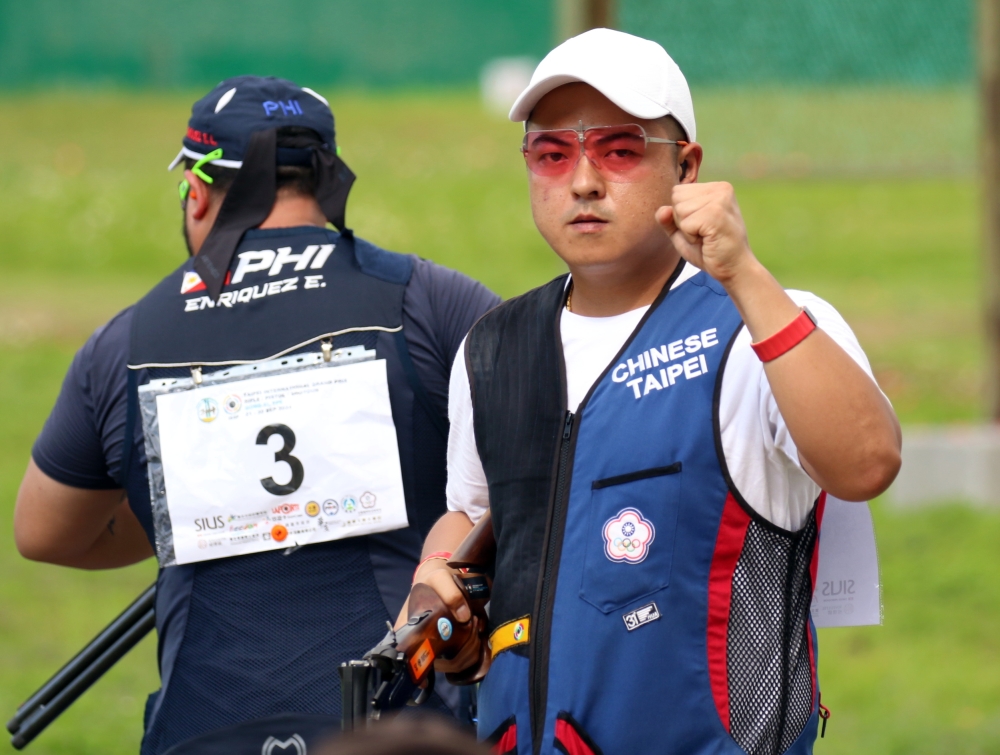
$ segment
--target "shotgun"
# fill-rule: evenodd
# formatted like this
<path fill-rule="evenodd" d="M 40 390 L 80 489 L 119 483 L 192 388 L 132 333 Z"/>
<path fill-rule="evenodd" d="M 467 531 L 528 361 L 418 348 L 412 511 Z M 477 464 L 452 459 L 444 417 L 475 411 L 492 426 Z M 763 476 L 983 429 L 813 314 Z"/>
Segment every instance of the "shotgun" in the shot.
<path fill-rule="evenodd" d="M 19 751 L 25 747 L 109 669 L 147 635 L 155 626 L 155 596 L 156 584 L 149 587 L 124 611 L 19 707 L 15 715 L 7 724 L 12 746 Z"/>
<path fill-rule="evenodd" d="M 469 642 L 479 642 L 479 659 L 462 672 L 446 674 L 448 681 L 457 685 L 472 685 L 484 677 L 489 667 L 487 604 L 490 598 L 496 544 L 490 513 L 487 512 L 465 538 L 447 564 L 462 571 L 454 579 L 465 595 L 473 616 L 467 622 L 459 623 L 434 590 L 423 584 L 416 584 L 410 592 L 407 623 L 395 631 L 390 623 L 386 637 L 360 659 L 341 664 L 342 726 L 345 731 L 363 728 L 369 720 L 377 720 L 383 712 L 425 702 L 434 690 L 433 662 L 439 658 L 451 661 Z"/>

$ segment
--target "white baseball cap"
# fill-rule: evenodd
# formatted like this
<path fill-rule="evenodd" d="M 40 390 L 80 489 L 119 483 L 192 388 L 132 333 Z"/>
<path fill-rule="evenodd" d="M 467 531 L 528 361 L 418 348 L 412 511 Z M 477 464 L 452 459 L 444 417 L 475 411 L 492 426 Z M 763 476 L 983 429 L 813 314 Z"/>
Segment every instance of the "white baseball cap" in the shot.
<path fill-rule="evenodd" d="M 543 96 L 561 85 L 573 82 L 583 82 L 595 88 L 620 108 L 640 119 L 655 119 L 670 115 L 678 121 L 690 141 L 696 141 L 696 128 L 693 104 L 687 82 L 679 67 L 662 47 L 655 42 L 611 29 L 600 28 L 591 30 L 567 40 L 555 48 L 538 64 L 527 87 L 516 100 L 509 114 L 510 121 L 527 121 L 534 107 Z"/>

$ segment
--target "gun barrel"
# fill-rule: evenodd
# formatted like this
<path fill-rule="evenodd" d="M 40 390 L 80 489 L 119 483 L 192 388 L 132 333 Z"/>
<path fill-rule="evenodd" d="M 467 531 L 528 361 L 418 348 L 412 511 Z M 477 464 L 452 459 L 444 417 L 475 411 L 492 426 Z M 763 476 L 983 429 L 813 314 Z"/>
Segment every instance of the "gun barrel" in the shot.
<path fill-rule="evenodd" d="M 11 739 L 12 746 L 19 750 L 26 746 L 110 668 L 146 636 L 155 627 L 155 612 L 151 609 L 115 640 L 92 664 L 70 680 L 46 703 L 35 706 L 23 720 Z"/>
<path fill-rule="evenodd" d="M 469 567 L 483 568 L 491 566 L 494 562 L 496 554 L 496 542 L 492 524 L 492 514 L 488 509 L 456 550 L 448 563 L 452 568 Z"/>
<path fill-rule="evenodd" d="M 109 625 L 18 708 L 15 715 L 7 724 L 8 731 L 13 735 L 12 743 L 27 734 L 28 723 L 35 728 L 42 719 L 43 724 L 27 737 L 18 749 L 26 744 L 52 720 L 67 707 L 98 678 L 151 630 L 155 624 L 154 606 L 156 589 L 154 584 L 145 591 Z M 57 701 L 62 705 L 55 712 Z M 82 687 L 81 680 L 87 680 Z"/>

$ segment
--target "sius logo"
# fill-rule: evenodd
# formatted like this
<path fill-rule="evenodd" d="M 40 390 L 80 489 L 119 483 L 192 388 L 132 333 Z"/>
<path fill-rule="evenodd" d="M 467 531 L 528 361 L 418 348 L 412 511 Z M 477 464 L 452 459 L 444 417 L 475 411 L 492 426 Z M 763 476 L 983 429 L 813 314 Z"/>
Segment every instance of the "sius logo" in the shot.
<path fill-rule="evenodd" d="M 225 524 L 222 516 L 218 515 L 210 518 L 206 517 L 198 518 L 194 520 L 195 528 L 195 532 L 202 532 L 208 530 L 225 529 Z"/>
<path fill-rule="evenodd" d="M 844 595 L 853 595 L 855 592 L 855 580 L 839 580 L 837 581 L 826 581 L 822 583 L 821 594 L 824 597 L 832 597 Z"/>
<path fill-rule="evenodd" d="M 304 114 L 297 100 L 292 99 L 286 102 L 278 101 L 266 101 L 262 103 L 266 116 L 269 117 L 277 113 L 281 115 L 302 115 Z"/>

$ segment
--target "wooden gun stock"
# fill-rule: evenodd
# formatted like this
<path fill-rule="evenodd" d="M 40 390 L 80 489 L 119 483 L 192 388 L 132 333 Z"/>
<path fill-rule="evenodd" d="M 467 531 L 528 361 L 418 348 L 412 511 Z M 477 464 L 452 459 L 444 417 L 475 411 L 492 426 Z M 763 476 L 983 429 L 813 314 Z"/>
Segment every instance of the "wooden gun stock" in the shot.
<path fill-rule="evenodd" d="M 412 674 L 418 666 L 422 668 L 437 658 L 452 659 L 471 641 L 479 641 L 479 659 L 466 670 L 445 675 L 452 684 L 461 685 L 473 684 L 484 677 L 489 667 L 487 604 L 490 598 L 492 581 L 489 575 L 495 561 L 496 543 L 490 512 L 488 510 L 468 534 L 448 562 L 450 568 L 459 569 L 461 573 L 455 576 L 455 582 L 464 594 L 473 616 L 468 622 L 460 623 L 432 589 L 422 584 L 415 585 L 410 594 L 408 623 L 397 632 L 397 649 L 406 656 Z M 441 635 L 439 623 L 443 617 L 450 629 L 447 638 Z"/>
<path fill-rule="evenodd" d="M 344 729 L 355 727 L 356 721 L 365 715 L 365 706 L 359 704 L 355 689 L 366 678 L 364 669 L 378 670 L 381 680 L 377 685 L 368 715 L 377 718 L 381 712 L 406 705 L 419 704 L 426 700 L 433 688 L 433 662 L 438 658 L 452 660 L 471 642 L 478 643 L 477 660 L 460 672 L 446 674 L 451 683 L 461 685 L 473 684 L 485 676 L 490 663 L 486 606 L 489 602 L 492 583 L 490 575 L 495 557 L 496 544 L 490 515 L 488 511 L 465 538 L 448 563 L 451 568 L 461 570 L 454 576 L 457 586 L 463 591 L 472 614 L 468 622 L 459 622 L 433 589 L 423 584 L 416 584 L 409 595 L 407 623 L 396 631 L 391 629 L 381 643 L 367 653 L 363 661 L 353 661 L 341 665 L 345 711 Z"/>

